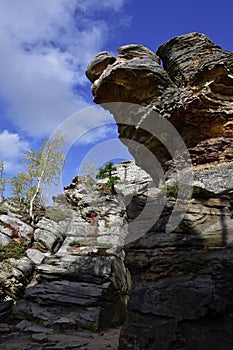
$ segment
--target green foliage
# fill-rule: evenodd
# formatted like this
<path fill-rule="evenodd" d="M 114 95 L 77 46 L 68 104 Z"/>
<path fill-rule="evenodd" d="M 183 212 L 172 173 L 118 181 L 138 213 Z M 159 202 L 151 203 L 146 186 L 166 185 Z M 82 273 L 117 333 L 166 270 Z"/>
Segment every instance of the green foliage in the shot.
<path fill-rule="evenodd" d="M 23 198 L 28 199 L 27 197 L 29 197 L 30 189 L 29 176 L 25 173 L 27 172 L 22 172 L 9 179 L 9 183 L 10 181 L 12 195 L 20 201 L 22 201 Z"/>
<path fill-rule="evenodd" d="M 85 239 L 77 241 L 73 241 L 69 243 L 69 246 L 72 247 L 91 246 L 95 246 L 107 248 L 111 248 L 112 246 L 112 244 L 110 243 L 102 243 L 98 242 L 96 238 L 92 238 L 90 239 Z"/>
<path fill-rule="evenodd" d="M 208 199 L 212 198 L 216 198 L 217 195 L 213 192 L 206 189 L 200 187 L 194 186 L 193 188 L 193 192 L 192 197 L 195 198 Z"/>
<path fill-rule="evenodd" d="M 4 246 L 0 246 L 0 261 L 2 261 L 6 259 L 13 258 L 18 259 L 24 256 L 25 256 L 26 247 L 24 243 L 25 242 L 21 242 L 13 241 Z"/>
<path fill-rule="evenodd" d="M 121 179 L 113 173 L 117 171 L 117 168 L 113 166 L 113 164 L 112 162 L 108 162 L 104 168 L 99 168 L 99 171 L 97 175 L 96 176 L 97 179 L 103 179 L 107 178 L 109 180 L 106 182 L 106 186 L 110 188 L 111 188 L 111 192 L 113 195 L 116 194 L 115 186 L 118 182 Z"/>
<path fill-rule="evenodd" d="M 177 183 L 173 183 L 173 184 L 167 186 L 167 189 L 165 186 L 165 190 L 167 197 L 176 197 L 178 192 L 178 187 Z"/>
<path fill-rule="evenodd" d="M 175 76 L 174 79 L 175 84 L 179 87 L 182 86 L 183 80 L 183 76 L 179 74 Z"/>
<path fill-rule="evenodd" d="M 63 136 L 58 131 L 52 138 L 44 142 L 42 147 L 36 151 L 35 150 L 31 150 L 25 153 L 23 160 L 23 163 L 25 163 L 27 176 L 31 186 L 35 186 L 32 191 L 33 193 L 36 186 L 37 187 L 39 179 L 41 180 L 40 187 L 42 190 L 44 185 L 57 184 L 57 182 L 61 173 L 64 160 L 64 154 L 61 150 L 65 140 Z"/>
<path fill-rule="evenodd" d="M 197 186 L 193 186 L 192 198 L 196 198 L 196 199 L 200 198 L 201 199 L 205 199 L 216 198 L 217 195 L 213 192 L 203 188 Z M 168 197 L 177 197 L 178 191 L 178 184 L 176 183 L 172 183 L 174 184 L 169 185 L 163 189 L 167 196 Z"/>
<path fill-rule="evenodd" d="M 72 246 L 70 247 L 74 246 L 79 247 L 83 245 L 84 245 L 86 244 L 82 244 L 78 241 L 73 241 L 69 243 L 69 246 Z"/>
<path fill-rule="evenodd" d="M 14 177 L 10 179 L 11 189 L 13 195 L 21 201 L 24 199 L 30 203 L 29 212 L 30 210 L 30 217 L 33 218 L 33 210 L 35 205 L 39 206 L 43 204 L 45 188 L 53 184 L 57 184 L 61 173 L 65 157 L 64 152 L 63 154 L 62 149 L 65 139 L 58 130 L 50 139 L 44 142 L 42 147 L 37 150 L 30 150 L 25 153 L 22 161 L 25 166 L 25 170 Z"/>

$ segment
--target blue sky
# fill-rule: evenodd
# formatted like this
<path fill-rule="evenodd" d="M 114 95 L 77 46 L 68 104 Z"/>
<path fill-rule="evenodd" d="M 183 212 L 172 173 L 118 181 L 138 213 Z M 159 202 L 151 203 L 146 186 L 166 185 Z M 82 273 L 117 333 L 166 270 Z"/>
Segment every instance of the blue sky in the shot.
<path fill-rule="evenodd" d="M 67 149 L 67 161 L 63 174 L 63 181 L 65 185 L 75 176 L 80 164 L 90 153 L 90 158 L 96 155 L 96 146 L 101 152 L 101 162 L 116 158 L 128 159 L 129 155 L 120 142 L 116 141 L 117 133 L 110 116 L 96 110 L 92 102 L 91 86 L 85 75 L 86 66 L 94 55 L 102 51 L 108 51 L 116 55 L 117 47 L 131 43 L 143 44 L 155 52 L 161 44 L 175 36 L 194 31 L 202 32 L 224 49 L 233 51 L 232 30 L 232 22 L 233 4 L 232 0 L 213 1 L 197 0 L 191 3 L 187 1 L 122 0 L 0 0 L 0 43 L 1 47 L 0 64 L 0 157 L 5 163 L 8 176 L 22 170 L 20 159 L 25 149 L 37 147 L 44 138 L 48 138 L 57 127 L 62 124 L 69 135 L 69 145 Z M 104 149 L 99 145 L 107 141 L 106 154 L 103 158 Z M 68 118 L 75 114 L 74 120 Z M 91 129 L 92 133 L 84 133 Z"/>

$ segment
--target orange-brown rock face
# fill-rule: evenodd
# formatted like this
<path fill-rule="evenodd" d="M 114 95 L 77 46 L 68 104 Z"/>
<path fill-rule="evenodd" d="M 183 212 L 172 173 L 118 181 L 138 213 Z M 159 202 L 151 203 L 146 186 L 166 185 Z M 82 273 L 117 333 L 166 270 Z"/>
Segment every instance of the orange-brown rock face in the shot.
<path fill-rule="evenodd" d="M 155 96 L 159 97 L 162 93 L 172 82 L 167 74 L 159 64 L 160 60 L 152 51 L 141 45 L 129 45 L 119 48 L 119 57 L 114 57 L 105 52 L 96 56 L 87 69 L 87 76 L 93 83 L 92 91 L 94 96 L 95 103 L 116 102 L 129 102 L 142 104 L 149 103 Z"/>
<path fill-rule="evenodd" d="M 190 155 L 194 177 L 190 179 L 193 186 L 192 200 L 186 201 L 186 212 L 178 225 L 167 231 L 167 222 L 172 217 L 179 217 L 185 196 L 172 193 L 177 186 L 171 186 L 160 217 L 152 227 L 141 237 L 124 246 L 125 256 L 125 263 L 131 274 L 133 285 L 128 302 L 128 318 L 121 331 L 119 350 L 141 349 L 198 350 L 232 349 L 233 339 L 233 179 L 233 53 L 223 50 L 202 34 L 192 33 L 174 38 L 163 45 L 154 53 L 141 45 L 130 45 L 120 48 L 118 57 L 114 57 L 106 53 L 97 56 L 88 67 L 87 75 L 93 83 L 92 90 L 95 102 L 101 104 L 113 113 L 119 128 L 119 138 L 125 143 L 139 165 L 151 175 L 154 180 L 159 176 L 157 169 L 165 170 L 165 180 L 167 184 L 179 183 L 179 174 L 188 174 L 181 187 L 185 192 L 185 186 L 190 178 L 187 169 L 182 168 L 186 155 Z M 140 217 L 142 209 L 146 207 L 147 199 L 137 196 L 137 200 L 131 202 L 128 206 L 128 215 L 130 223 L 139 218 L 138 224 L 134 226 L 133 234 L 137 234 L 156 213 L 154 208 L 144 216 L 144 222 Z M 160 200 L 152 193 L 150 202 L 162 205 Z M 178 205 L 175 216 L 172 216 L 176 197 Z M 150 150 L 154 157 L 147 156 L 145 149 Z"/>
<path fill-rule="evenodd" d="M 169 119 L 177 128 L 189 146 L 194 146 L 200 141 L 214 137 L 233 137 L 233 54 L 218 47 L 203 34 L 191 33 L 173 39 L 161 46 L 157 51 L 157 55 L 142 45 L 129 45 L 119 48 L 119 54 L 116 58 L 105 52 L 96 56 L 87 68 L 87 76 L 93 83 L 92 91 L 95 103 L 118 102 L 128 102 L 141 104 L 145 106 L 156 106 L 159 113 Z M 162 59 L 163 67 L 159 64 Z"/>
<path fill-rule="evenodd" d="M 125 125 L 121 122 L 127 117 L 117 115 L 122 112 L 112 110 L 119 127 L 119 136 L 127 146 L 139 165 L 148 171 L 148 167 L 142 163 L 142 156 L 138 149 L 127 140 L 132 140 L 144 145 L 154 153 L 162 166 L 171 158 L 164 145 L 154 137 L 148 134 L 141 126 L 151 111 L 156 111 L 161 116 L 171 122 L 181 136 L 190 152 L 196 172 L 200 168 L 223 164 L 232 162 L 233 156 L 232 146 L 233 136 L 233 53 L 223 50 L 202 34 L 196 33 L 191 33 L 174 38 L 164 44 L 154 53 L 142 45 L 128 45 L 119 48 L 119 53 L 116 58 L 105 52 L 96 56 L 87 68 L 87 75 L 93 83 L 92 90 L 95 103 L 102 104 L 112 102 L 127 102 L 145 106 L 146 113 L 139 112 L 134 114 L 134 121 L 133 126 Z M 232 169 L 227 176 L 233 176 Z M 154 118 L 155 126 L 158 121 Z"/>

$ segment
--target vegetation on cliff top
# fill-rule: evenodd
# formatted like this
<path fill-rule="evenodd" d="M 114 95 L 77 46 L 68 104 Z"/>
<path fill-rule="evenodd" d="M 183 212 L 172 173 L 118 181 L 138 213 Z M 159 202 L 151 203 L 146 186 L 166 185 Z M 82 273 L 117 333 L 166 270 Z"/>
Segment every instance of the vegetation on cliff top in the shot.
<path fill-rule="evenodd" d="M 53 137 L 43 143 L 43 145 L 37 150 L 29 150 L 23 155 L 22 162 L 25 166 L 25 170 L 6 180 L 4 173 L 4 163 L 0 161 L 0 198 L 4 200 L 4 195 L 6 183 L 8 183 L 10 187 L 12 195 L 18 200 L 21 205 L 25 200 L 28 204 L 28 208 L 31 221 L 32 223 L 34 220 L 34 209 L 36 205 L 42 206 L 41 205 L 46 202 L 45 193 L 45 187 L 52 184 L 56 184 L 61 173 L 65 157 L 64 153 L 61 151 L 65 140 L 63 135 L 58 131 Z"/>
<path fill-rule="evenodd" d="M 110 188 L 111 188 L 111 194 L 114 195 L 116 194 L 115 186 L 118 182 L 121 179 L 117 176 L 113 174 L 117 171 L 117 168 L 113 166 L 113 164 L 112 162 L 108 162 L 105 166 L 104 168 L 99 168 L 99 171 L 97 175 L 96 176 L 97 179 L 106 179 L 107 177 L 108 181 L 106 182 L 106 186 Z"/>

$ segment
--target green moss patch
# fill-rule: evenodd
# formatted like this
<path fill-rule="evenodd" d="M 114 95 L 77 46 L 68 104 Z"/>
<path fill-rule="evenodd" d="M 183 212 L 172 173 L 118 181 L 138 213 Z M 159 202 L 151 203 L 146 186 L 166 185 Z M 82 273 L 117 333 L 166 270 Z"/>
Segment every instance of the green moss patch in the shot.
<path fill-rule="evenodd" d="M 193 186 L 192 193 L 192 198 L 201 199 L 205 199 L 216 198 L 219 196 L 214 193 L 214 192 L 197 186 Z M 171 197 L 177 197 L 178 191 L 178 184 L 176 183 L 169 185 L 163 189 L 161 190 L 166 194 L 168 198 Z"/>
<path fill-rule="evenodd" d="M 54 222 L 59 222 L 64 220 L 72 218 L 71 217 L 71 213 L 64 211 L 52 208 L 46 208 L 45 215 L 51 220 L 56 221 Z"/>
<path fill-rule="evenodd" d="M 24 256 L 25 256 L 26 246 L 23 242 L 11 241 L 13 242 L 11 242 L 4 246 L 0 246 L 0 261 L 2 261 L 6 259 L 13 258 L 18 259 Z"/>

